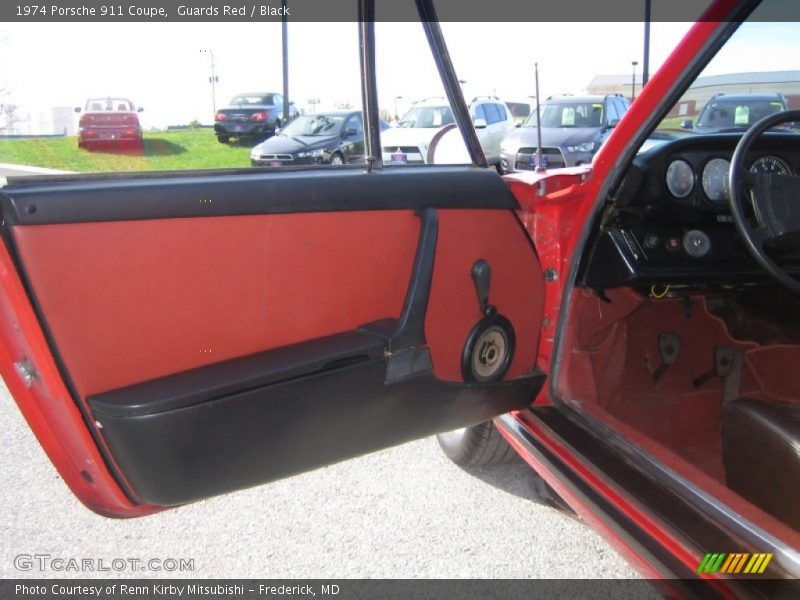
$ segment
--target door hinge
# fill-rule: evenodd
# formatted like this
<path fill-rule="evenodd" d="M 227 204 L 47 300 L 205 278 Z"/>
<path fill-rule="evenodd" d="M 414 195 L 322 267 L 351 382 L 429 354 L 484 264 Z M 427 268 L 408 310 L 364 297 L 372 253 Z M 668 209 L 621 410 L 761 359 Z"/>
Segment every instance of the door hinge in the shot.
<path fill-rule="evenodd" d="M 26 357 L 21 361 L 14 363 L 14 367 L 17 373 L 22 380 L 26 388 L 31 388 L 39 375 L 34 366 Z"/>

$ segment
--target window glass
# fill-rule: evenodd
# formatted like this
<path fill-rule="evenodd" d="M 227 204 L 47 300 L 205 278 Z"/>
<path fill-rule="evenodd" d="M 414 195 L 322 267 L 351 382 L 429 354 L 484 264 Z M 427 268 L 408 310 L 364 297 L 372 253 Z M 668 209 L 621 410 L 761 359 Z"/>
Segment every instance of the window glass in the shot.
<path fill-rule="evenodd" d="M 362 108 L 358 45 L 357 2 L 341 2 L 342 22 L 321 23 L 293 21 L 288 25 L 289 113 L 283 115 L 282 30 L 280 21 L 244 22 L 93 22 L 0 24 L 0 162 L 69 172 L 189 170 L 259 166 L 315 166 L 324 163 L 314 144 L 324 143 L 320 133 L 329 133 L 349 114 Z M 336 40 L 335 69 L 315 51 L 321 40 Z M 57 53 L 42 46 L 41 39 L 50 40 Z M 346 162 L 366 160 L 358 156 Z"/>
<path fill-rule="evenodd" d="M 487 124 L 492 124 L 497 122 L 501 119 L 498 111 L 496 105 L 489 103 L 484 104 L 484 109 L 487 116 Z"/>
<path fill-rule="evenodd" d="M 454 122 L 453 112 L 447 103 L 446 99 L 442 98 L 439 102 L 433 102 L 427 101 L 418 106 L 414 106 L 400 118 L 397 126 L 403 128 L 437 128 Z"/>
<path fill-rule="evenodd" d="M 476 121 L 478 119 L 482 119 L 488 122 L 486 113 L 484 109 L 484 104 L 475 104 L 472 111 L 473 113 L 473 117 Z"/>
<path fill-rule="evenodd" d="M 759 120 L 771 114 L 800 107 L 800 22 L 774 22 L 766 16 L 780 14 L 782 0 L 764 0 L 747 21 L 742 24 L 678 100 L 658 126 L 657 139 L 668 139 L 693 135 L 723 132 L 738 132 L 746 130 Z M 781 127 L 788 130 L 793 124 L 787 124 Z"/>
<path fill-rule="evenodd" d="M 242 107 L 264 105 L 274 105 L 283 101 L 280 96 L 276 94 L 237 94 L 230 100 L 229 104 L 232 106 L 238 106 Z"/>
<path fill-rule="evenodd" d="M 320 165 L 315 157 L 299 157 L 312 151 L 253 151 L 261 143 L 303 144 L 287 139 L 285 129 L 297 116 L 335 116 L 361 108 L 360 75 L 356 0 L 342 0 L 340 22 L 319 23 L 290 20 L 288 25 L 289 113 L 283 116 L 282 31 L 280 22 L 176 22 L 32 23 L 0 24 L 0 162 L 78 172 L 242 168 L 260 160 L 259 156 L 292 155 L 284 164 Z M 597 23 L 544 23 L 444 22 L 441 26 L 461 89 L 474 116 L 496 126 L 474 131 L 489 162 L 500 163 L 502 147 L 530 148 L 530 131 L 523 126 L 512 132 L 509 113 L 518 124 L 536 125 L 529 118 L 538 92 L 546 118 L 569 128 L 601 116 L 579 108 L 552 112 L 544 99 L 628 92 L 631 80 L 630 61 L 641 53 L 641 23 L 604 23 L 603 52 L 588 52 L 581 46 L 564 47 L 564 39 L 595 39 Z M 436 139 L 444 164 L 462 164 L 470 160 L 460 132 L 452 129 L 454 119 L 422 26 L 417 22 L 380 21 L 383 4 L 378 2 L 375 29 L 377 86 L 380 115 L 389 126 L 382 134 L 382 156 L 387 164 L 425 164 L 430 146 Z M 651 72 L 655 72 L 689 24 L 653 23 Z M 335 58 L 321 60 L 321 40 L 336 40 Z M 98 131 L 98 112 L 108 113 L 115 131 Z M 501 61 L 485 48 L 499 48 L 514 61 Z M 533 65 L 538 61 L 541 90 L 534 88 Z M 136 48 L 135 52 L 98 52 L 98 48 Z M 59 52 L 47 52 L 40 40 L 49 39 Z M 560 52 L 543 54 L 542 47 L 562 47 Z M 258 55 L 259 69 L 253 66 L 254 47 Z M 686 113 L 695 118 L 701 107 Z M 146 26 L 147 44 L 140 43 Z M 492 105 L 487 112 L 476 104 Z"/>
<path fill-rule="evenodd" d="M 91 98 L 86 101 L 85 111 L 100 112 L 130 112 L 134 110 L 133 103 L 129 100 L 124 98 L 109 97 L 105 98 Z"/>
<path fill-rule="evenodd" d="M 511 101 L 506 103 L 516 124 L 522 124 L 528 119 L 532 111 L 532 108 L 530 102 L 519 102 Z"/>
<path fill-rule="evenodd" d="M 501 104 L 496 104 L 494 105 L 498 112 L 498 116 L 501 121 L 507 120 L 508 116 L 508 114 L 505 106 Z"/>
<path fill-rule="evenodd" d="M 784 103 L 776 97 L 772 99 L 754 97 L 744 102 L 740 99 L 727 99 L 723 97 L 708 102 L 698 117 L 697 126 L 702 128 L 715 127 L 746 127 L 763 117 L 784 110 Z"/>
<path fill-rule="evenodd" d="M 608 121 L 616 120 L 620 120 L 621 115 L 619 111 L 619 106 L 616 98 L 610 97 L 607 99 L 608 113 Z"/>
<path fill-rule="evenodd" d="M 347 122 L 345 126 L 345 130 L 355 130 L 360 135 L 363 131 L 363 123 L 361 114 L 357 114 L 350 117 Z"/>
<path fill-rule="evenodd" d="M 542 128 L 587 127 L 601 127 L 604 121 L 604 114 L 602 100 L 595 102 L 578 102 L 558 99 L 560 100 L 548 100 L 541 108 Z M 536 127 L 536 114 L 534 110 L 527 124 Z"/>
<path fill-rule="evenodd" d="M 282 129 L 281 135 L 291 138 L 296 136 L 311 137 L 327 137 L 340 131 L 344 120 L 344 116 L 335 113 L 331 114 L 302 115 L 293 120 Z"/>

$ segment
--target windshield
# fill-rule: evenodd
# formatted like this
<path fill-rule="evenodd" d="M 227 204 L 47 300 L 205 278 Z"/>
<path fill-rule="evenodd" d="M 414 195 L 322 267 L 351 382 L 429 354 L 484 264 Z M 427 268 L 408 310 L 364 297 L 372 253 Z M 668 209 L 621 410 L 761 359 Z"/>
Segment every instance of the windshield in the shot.
<path fill-rule="evenodd" d="M 268 94 L 266 95 L 238 95 L 233 98 L 230 103 L 231 106 L 265 105 L 274 105 L 274 99 L 272 94 Z"/>
<path fill-rule="evenodd" d="M 121 98 L 90 98 L 86 104 L 86 112 L 111 112 L 115 111 L 122 112 L 131 112 L 134 110 L 132 104 L 129 100 Z"/>
<path fill-rule="evenodd" d="M 741 128 L 745 129 L 755 122 L 768 115 L 785 110 L 784 103 L 777 98 L 773 100 L 741 98 L 737 100 L 722 100 L 710 101 L 701 112 L 697 122 L 698 127 L 709 127 L 730 129 Z"/>
<path fill-rule="evenodd" d="M 600 127 L 603 122 L 603 102 L 547 102 L 540 108 L 542 116 L 542 127 L 547 128 L 584 127 Z M 536 127 L 536 113 L 533 109 L 525 126 Z"/>
<path fill-rule="evenodd" d="M 309 115 L 298 117 L 281 130 L 280 134 L 288 137 L 301 136 L 326 136 L 335 135 L 338 131 L 345 116 L 333 115 Z"/>
<path fill-rule="evenodd" d="M 399 120 L 398 127 L 411 128 L 438 128 L 454 122 L 454 118 L 451 110 L 449 106 L 428 106 L 424 107 L 413 107 Z"/>
<path fill-rule="evenodd" d="M 770 15 L 779 14 L 782 6 L 780 0 L 765 0 L 735 32 L 674 105 L 658 127 L 666 135 L 710 134 L 728 131 L 744 131 L 766 116 L 800 106 L 800 64 L 797 57 L 800 52 L 800 22 L 772 22 Z M 784 124 L 782 131 L 791 128 L 791 124 Z"/>

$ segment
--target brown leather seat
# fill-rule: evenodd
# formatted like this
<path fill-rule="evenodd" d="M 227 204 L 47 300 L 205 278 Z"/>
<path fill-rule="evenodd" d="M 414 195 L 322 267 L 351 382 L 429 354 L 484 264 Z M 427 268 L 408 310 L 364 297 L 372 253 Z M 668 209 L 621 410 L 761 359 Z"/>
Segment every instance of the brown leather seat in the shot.
<path fill-rule="evenodd" d="M 771 403 L 742 398 L 726 403 L 723 408 L 722 425 L 722 446 L 727 485 L 734 491 L 791 527 L 800 530 L 800 404 Z"/>

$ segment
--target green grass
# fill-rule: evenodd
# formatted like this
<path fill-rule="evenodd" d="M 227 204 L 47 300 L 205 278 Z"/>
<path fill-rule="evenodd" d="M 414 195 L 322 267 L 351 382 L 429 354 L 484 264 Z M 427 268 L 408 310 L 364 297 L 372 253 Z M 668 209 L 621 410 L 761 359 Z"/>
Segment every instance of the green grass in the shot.
<path fill-rule="evenodd" d="M 659 128 L 664 129 L 681 129 L 681 125 L 682 121 L 691 118 L 694 122 L 695 118 L 694 117 L 681 116 L 677 117 L 667 118 L 660 123 Z"/>
<path fill-rule="evenodd" d="M 220 145 L 211 129 L 145 132 L 142 148 L 104 146 L 89 150 L 77 147 L 77 137 L 13 139 L 0 140 L 0 162 L 80 172 L 108 172 L 199 169 L 249 167 L 250 146 L 236 143 Z"/>

